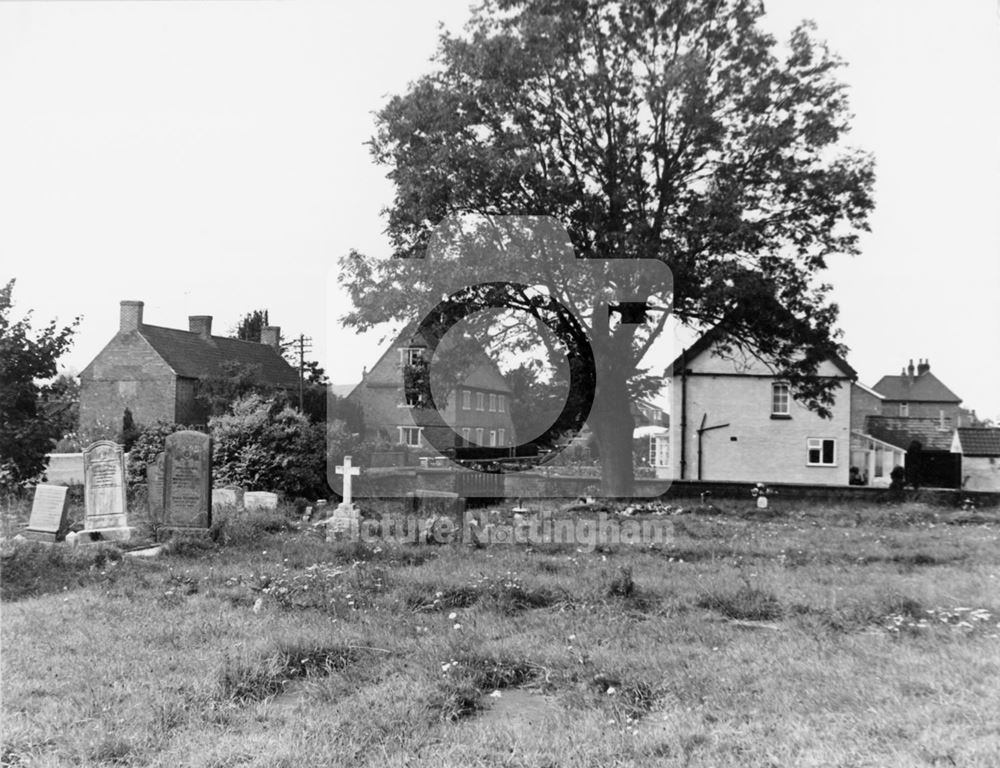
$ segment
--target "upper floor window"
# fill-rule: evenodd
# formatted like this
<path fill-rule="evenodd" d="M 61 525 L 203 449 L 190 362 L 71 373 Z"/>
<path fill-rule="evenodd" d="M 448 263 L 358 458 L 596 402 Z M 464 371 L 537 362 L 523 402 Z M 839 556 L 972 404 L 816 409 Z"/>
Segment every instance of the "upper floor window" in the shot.
<path fill-rule="evenodd" d="M 909 417 L 909 406 L 908 402 L 901 402 L 899 405 L 899 417 Z"/>
<path fill-rule="evenodd" d="M 501 394 L 498 397 L 498 411 L 503 414 L 506 410 L 506 399 L 505 395 Z"/>
<path fill-rule="evenodd" d="M 418 347 L 405 347 L 400 349 L 401 360 L 401 364 L 407 366 L 415 365 L 424 359 L 424 348 Z"/>
<path fill-rule="evenodd" d="M 462 395 L 462 410 L 471 410 L 471 392 L 468 390 L 463 390 Z"/>
<path fill-rule="evenodd" d="M 776 382 L 772 384 L 772 401 L 771 414 L 774 416 L 790 416 L 790 391 L 789 384 L 785 382 Z"/>
<path fill-rule="evenodd" d="M 806 463 L 810 466 L 836 466 L 836 439 L 812 438 L 808 438 L 807 443 L 808 458 Z"/>
<path fill-rule="evenodd" d="M 489 411 L 493 412 L 497 412 L 497 396 L 493 393 L 489 393 Z"/>
<path fill-rule="evenodd" d="M 481 411 L 485 410 L 485 396 L 483 392 L 476 392 L 476 410 Z"/>

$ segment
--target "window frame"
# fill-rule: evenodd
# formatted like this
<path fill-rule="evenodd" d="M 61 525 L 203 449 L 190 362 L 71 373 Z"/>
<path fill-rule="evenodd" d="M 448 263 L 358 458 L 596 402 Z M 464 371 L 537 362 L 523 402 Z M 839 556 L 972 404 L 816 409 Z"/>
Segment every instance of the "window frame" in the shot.
<path fill-rule="evenodd" d="M 503 394 L 498 394 L 498 413 L 506 413 L 506 396 Z"/>
<path fill-rule="evenodd" d="M 400 362 L 402 366 L 410 366 L 414 365 L 415 359 L 422 361 L 425 348 L 421 347 L 400 347 Z"/>
<path fill-rule="evenodd" d="M 482 447 L 484 443 L 483 441 L 484 433 L 484 427 L 476 427 L 476 445 Z"/>
<path fill-rule="evenodd" d="M 807 440 L 807 459 L 806 466 L 813 467 L 829 468 L 838 466 L 838 460 L 837 439 L 825 437 L 809 437 Z M 832 443 L 832 460 L 828 462 L 823 461 L 825 454 L 825 443 Z M 819 461 L 814 463 L 811 459 L 811 454 L 813 450 L 819 450 Z"/>
<path fill-rule="evenodd" d="M 494 393 L 489 393 L 488 400 L 488 410 L 491 412 L 497 412 L 497 395 Z"/>
<path fill-rule="evenodd" d="M 791 419 L 791 402 L 792 400 L 790 386 L 787 381 L 775 381 L 771 383 L 771 393 L 770 414 L 771 418 L 778 419 Z M 784 396 L 784 410 L 778 410 L 779 397 L 778 396 L 780 390 L 783 390 Z"/>
<path fill-rule="evenodd" d="M 480 391 L 481 392 L 476 392 L 476 411 L 485 411 L 485 393 Z"/>
<path fill-rule="evenodd" d="M 471 391 L 466 389 L 462 391 L 462 410 L 468 411 L 472 409 L 471 396 Z"/>
<path fill-rule="evenodd" d="M 397 425 L 399 440 L 399 444 L 414 448 L 422 447 L 422 439 L 423 427 L 408 425 Z M 411 443 L 406 439 L 412 430 L 416 430 L 416 443 Z"/>
<path fill-rule="evenodd" d="M 497 444 L 500 446 L 506 446 L 506 432 L 505 428 L 498 428 Z"/>
<path fill-rule="evenodd" d="M 909 401 L 904 401 L 899 403 L 899 411 L 898 415 L 902 418 L 909 418 Z"/>

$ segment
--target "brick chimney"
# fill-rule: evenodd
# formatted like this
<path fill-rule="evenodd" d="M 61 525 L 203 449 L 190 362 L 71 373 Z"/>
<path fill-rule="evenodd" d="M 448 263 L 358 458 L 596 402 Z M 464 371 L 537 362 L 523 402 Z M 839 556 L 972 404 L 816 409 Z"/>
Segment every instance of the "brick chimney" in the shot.
<path fill-rule="evenodd" d="M 120 325 L 119 332 L 128 332 L 136 330 L 143 325 L 143 312 L 144 302 L 135 300 L 122 300 L 120 303 Z"/>
<path fill-rule="evenodd" d="M 266 326 L 261 329 L 261 343 L 271 347 L 280 354 L 280 349 L 281 335 L 279 326 Z"/>
<path fill-rule="evenodd" d="M 930 371 L 929 359 L 925 360 L 921 359 L 918 363 L 917 370 L 917 375 L 920 376 Z"/>
<path fill-rule="evenodd" d="M 915 369 L 913 359 L 910 359 L 907 369 L 908 375 L 911 377 L 913 377 L 915 373 Z"/>
<path fill-rule="evenodd" d="M 198 334 L 204 338 L 211 338 L 212 316 L 202 315 L 196 315 L 194 316 L 189 316 L 189 331 Z"/>

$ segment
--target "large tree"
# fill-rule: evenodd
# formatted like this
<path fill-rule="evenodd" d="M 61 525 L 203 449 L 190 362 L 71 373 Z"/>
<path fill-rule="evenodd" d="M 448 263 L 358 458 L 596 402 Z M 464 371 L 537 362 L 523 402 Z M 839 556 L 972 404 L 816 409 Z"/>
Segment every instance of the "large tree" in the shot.
<path fill-rule="evenodd" d="M 388 211 L 388 231 L 396 259 L 373 261 L 352 253 L 341 261 L 355 307 L 345 320 L 362 329 L 389 318 L 414 319 L 441 289 L 432 280 L 414 281 L 407 261 L 423 257 L 436 225 L 453 215 L 548 215 L 565 224 L 577 256 L 592 259 L 657 259 L 670 266 L 673 284 L 621 286 L 666 303 L 681 324 L 699 331 L 718 326 L 721 344 L 741 346 L 774 362 L 803 402 L 826 416 L 833 396 L 828 384 L 815 375 L 821 359 L 844 351 L 835 328 L 837 309 L 820 277 L 830 255 L 855 254 L 872 205 L 873 162 L 868 155 L 844 146 L 851 116 L 837 71 L 843 63 L 814 38 L 813 25 L 802 23 L 783 46 L 759 27 L 763 6 L 756 0 L 485 0 L 461 35 L 442 34 L 434 68 L 380 110 L 371 151 L 388 169 L 397 193 Z M 666 314 L 651 315 L 644 324 L 617 322 L 603 307 L 595 274 L 582 269 L 576 277 L 561 275 L 546 287 L 552 295 L 595 296 L 595 302 L 581 308 L 606 406 L 589 417 L 603 455 L 603 490 L 616 496 L 632 492 L 630 399 L 651 384 L 642 367 L 642 357 L 665 326 Z"/>
<path fill-rule="evenodd" d="M 51 388 L 43 382 L 56 376 L 56 361 L 70 346 L 79 318 L 69 326 L 60 329 L 53 321 L 38 332 L 31 332 L 30 314 L 15 322 L 10 317 L 14 280 L 10 280 L 0 291 L 0 489 L 13 489 L 40 476 L 45 469 L 45 456 L 62 435 L 61 420 L 48 414 L 45 404 Z"/>

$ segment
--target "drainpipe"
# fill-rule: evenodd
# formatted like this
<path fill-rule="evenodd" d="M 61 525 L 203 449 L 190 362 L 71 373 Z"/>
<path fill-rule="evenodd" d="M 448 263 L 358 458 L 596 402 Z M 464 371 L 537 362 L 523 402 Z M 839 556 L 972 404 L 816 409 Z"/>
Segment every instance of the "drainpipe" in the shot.
<path fill-rule="evenodd" d="M 680 444 L 680 479 L 685 479 L 686 473 L 686 443 L 687 411 L 686 407 L 687 393 L 686 349 L 687 348 L 683 348 L 681 354 L 681 401 Z"/>

